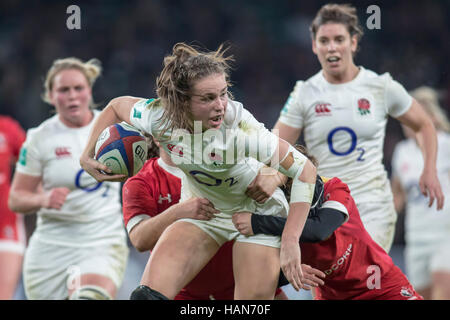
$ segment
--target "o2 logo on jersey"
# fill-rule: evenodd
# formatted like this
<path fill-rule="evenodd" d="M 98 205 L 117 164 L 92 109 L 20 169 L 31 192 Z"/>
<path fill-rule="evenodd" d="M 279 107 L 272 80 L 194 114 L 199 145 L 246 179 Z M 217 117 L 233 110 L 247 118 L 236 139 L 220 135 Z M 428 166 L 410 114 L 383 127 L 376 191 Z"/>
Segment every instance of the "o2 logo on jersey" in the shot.
<path fill-rule="evenodd" d="M 198 182 L 198 183 L 212 187 L 219 186 L 223 183 L 229 183 L 229 188 L 238 182 L 234 177 L 228 178 L 224 180 L 217 178 L 205 172 L 200 171 L 196 170 L 193 170 L 188 173 Z"/>
<path fill-rule="evenodd" d="M 92 180 L 97 181 L 88 174 L 84 174 L 85 178 L 83 178 L 83 173 L 87 173 L 83 170 L 85 169 L 80 169 L 77 173 L 75 177 L 75 185 L 77 188 L 82 190 L 86 192 L 93 192 L 97 190 L 102 186 L 103 182 L 98 182 L 94 185 L 92 184 Z M 103 191 L 102 197 L 104 197 L 108 196 L 108 192 L 110 187 L 109 183 L 105 185 L 106 189 L 104 193 Z"/>
<path fill-rule="evenodd" d="M 362 161 L 366 160 L 363 157 L 365 152 L 365 148 L 356 148 L 357 142 L 357 136 L 356 134 L 351 128 L 347 127 L 337 127 L 335 128 L 329 132 L 327 139 L 329 149 L 331 153 L 337 156 L 346 156 L 356 150 L 357 151 L 361 153 L 357 159 L 357 161 Z M 333 139 L 334 135 L 339 132 L 342 132 L 347 133 L 350 137 L 350 147 L 346 150 L 340 151 L 336 150 L 333 144 Z"/>

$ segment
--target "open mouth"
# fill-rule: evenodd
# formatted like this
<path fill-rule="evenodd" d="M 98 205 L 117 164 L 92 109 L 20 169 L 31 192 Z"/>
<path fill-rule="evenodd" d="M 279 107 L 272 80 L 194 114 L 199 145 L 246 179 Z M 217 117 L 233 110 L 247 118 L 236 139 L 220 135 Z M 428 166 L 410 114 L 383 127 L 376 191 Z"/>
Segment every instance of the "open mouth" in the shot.
<path fill-rule="evenodd" d="M 219 115 L 215 117 L 209 119 L 210 123 L 214 126 L 216 126 L 220 125 L 223 119 L 223 115 Z"/>
<path fill-rule="evenodd" d="M 333 64 L 331 65 L 336 65 L 341 59 L 339 57 L 335 56 L 331 56 L 326 59 L 328 63 Z"/>
<path fill-rule="evenodd" d="M 79 106 L 77 105 L 69 105 L 68 108 L 70 110 L 75 110 L 79 108 Z"/>

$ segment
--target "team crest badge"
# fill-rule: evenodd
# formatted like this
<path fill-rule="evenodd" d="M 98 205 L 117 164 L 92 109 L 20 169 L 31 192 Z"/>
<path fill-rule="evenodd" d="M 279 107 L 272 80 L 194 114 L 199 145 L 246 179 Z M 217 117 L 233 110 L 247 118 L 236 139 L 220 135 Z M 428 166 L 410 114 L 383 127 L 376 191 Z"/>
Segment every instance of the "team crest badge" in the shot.
<path fill-rule="evenodd" d="M 219 166 L 223 164 L 223 160 L 221 156 L 214 152 L 212 152 L 208 155 L 214 166 Z"/>
<path fill-rule="evenodd" d="M 168 144 L 167 147 L 171 153 L 175 154 L 181 157 L 183 157 L 184 153 L 183 151 L 183 147 L 176 145 L 172 144 Z"/>
<path fill-rule="evenodd" d="M 367 99 L 363 98 L 362 98 L 358 100 L 358 109 L 360 113 L 360 115 L 365 115 L 370 114 L 370 103 Z"/>

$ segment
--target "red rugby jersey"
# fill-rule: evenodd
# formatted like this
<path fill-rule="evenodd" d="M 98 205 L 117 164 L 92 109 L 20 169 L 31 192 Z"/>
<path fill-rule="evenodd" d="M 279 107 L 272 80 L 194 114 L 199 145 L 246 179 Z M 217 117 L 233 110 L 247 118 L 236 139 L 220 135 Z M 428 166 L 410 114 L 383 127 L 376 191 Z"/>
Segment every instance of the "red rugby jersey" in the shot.
<path fill-rule="evenodd" d="M 19 242 L 23 246 L 25 242 L 25 238 L 23 221 L 23 217 L 17 215 L 10 210 L 8 206 L 8 200 L 10 185 L 12 163 L 18 159 L 21 146 L 25 139 L 26 135 L 24 131 L 17 121 L 7 116 L 0 116 L 0 240 Z"/>
<path fill-rule="evenodd" d="M 161 213 L 171 206 L 179 202 L 181 190 L 181 179 L 163 169 L 158 163 L 158 158 L 152 158 L 146 162 L 138 174 L 128 179 L 124 185 L 123 190 L 123 211 L 125 226 L 127 226 L 130 220 L 134 217 L 144 214 L 153 217 Z M 234 281 L 232 267 L 232 246 L 233 242 L 226 242 L 209 262 L 199 273 L 179 294 L 175 299 L 211 299 L 209 298 L 232 300 L 234 293 Z"/>
<path fill-rule="evenodd" d="M 318 291 L 318 298 L 325 299 L 359 299 L 364 292 L 364 299 L 370 298 L 368 292 L 378 297 L 383 291 L 383 278 L 394 266 L 392 259 L 370 236 L 364 227 L 357 208 L 347 185 L 337 178 L 332 178 L 324 184 L 324 201 L 335 201 L 344 205 L 348 211 L 349 217 L 348 221 L 338 228 L 334 232 L 327 240 L 317 243 L 301 243 L 302 263 L 306 263 L 326 273 L 325 285 L 320 287 Z M 380 275 L 380 289 L 374 288 L 374 281 L 375 272 Z"/>

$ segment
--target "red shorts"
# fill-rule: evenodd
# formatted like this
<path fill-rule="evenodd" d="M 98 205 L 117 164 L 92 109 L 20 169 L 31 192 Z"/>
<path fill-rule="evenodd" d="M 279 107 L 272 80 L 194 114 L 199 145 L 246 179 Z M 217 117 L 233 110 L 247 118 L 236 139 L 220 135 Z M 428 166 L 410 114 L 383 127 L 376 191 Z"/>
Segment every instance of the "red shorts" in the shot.
<path fill-rule="evenodd" d="M 18 253 L 23 254 L 25 250 L 26 246 L 26 235 L 24 221 L 24 217 L 9 210 L 9 208 L 2 206 L 0 209 L 0 251 L 5 251 Z"/>
<path fill-rule="evenodd" d="M 327 297 L 326 293 L 321 291 L 320 289 L 316 289 L 316 300 L 344 300 L 348 299 L 355 300 L 423 300 L 423 297 L 418 294 L 414 289 L 407 278 L 398 266 L 393 266 L 381 279 L 379 288 L 370 289 L 365 286 L 361 288 L 360 292 L 358 292 L 350 298 L 348 296 L 348 291 L 343 287 L 339 289 L 342 291 L 342 299 L 340 299 L 338 295 L 331 298 Z"/>

